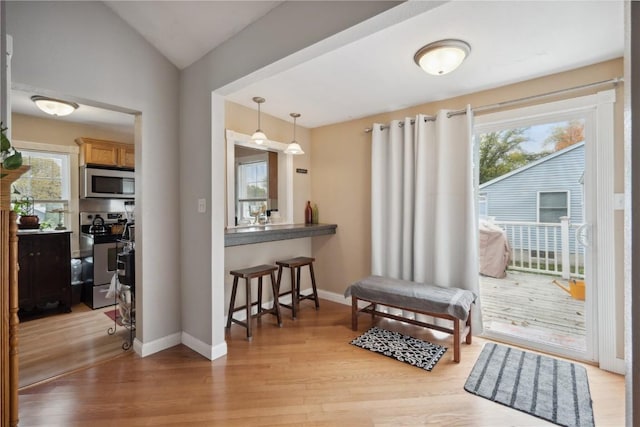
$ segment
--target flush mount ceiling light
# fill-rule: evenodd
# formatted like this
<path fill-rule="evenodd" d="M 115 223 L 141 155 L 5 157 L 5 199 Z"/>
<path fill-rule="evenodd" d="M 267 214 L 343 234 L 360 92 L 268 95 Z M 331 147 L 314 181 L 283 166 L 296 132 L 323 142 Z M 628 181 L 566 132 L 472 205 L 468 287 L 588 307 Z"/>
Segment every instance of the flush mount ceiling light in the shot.
<path fill-rule="evenodd" d="M 258 104 L 258 125 L 257 129 L 251 137 L 251 140 L 255 142 L 256 144 L 261 145 L 268 139 L 264 132 L 260 128 L 260 105 L 265 102 L 265 99 L 261 97 L 253 97 L 252 100 Z"/>
<path fill-rule="evenodd" d="M 294 118 L 293 131 L 293 139 L 291 143 L 287 147 L 284 152 L 287 154 L 298 155 L 304 154 L 304 152 L 296 140 L 296 119 L 302 115 L 295 113 L 290 113 L 290 116 Z"/>
<path fill-rule="evenodd" d="M 426 72 L 433 75 L 443 75 L 451 72 L 458 68 L 469 54 L 471 49 L 469 44 L 461 40 L 452 39 L 448 39 L 431 43 L 418 50 L 414 56 L 414 62 Z"/>
<path fill-rule="evenodd" d="M 36 105 L 39 109 L 48 114 L 56 116 L 65 116 L 70 114 L 77 109 L 79 105 L 75 103 L 56 99 L 43 96 L 36 96 L 31 96 L 31 99 Z"/>

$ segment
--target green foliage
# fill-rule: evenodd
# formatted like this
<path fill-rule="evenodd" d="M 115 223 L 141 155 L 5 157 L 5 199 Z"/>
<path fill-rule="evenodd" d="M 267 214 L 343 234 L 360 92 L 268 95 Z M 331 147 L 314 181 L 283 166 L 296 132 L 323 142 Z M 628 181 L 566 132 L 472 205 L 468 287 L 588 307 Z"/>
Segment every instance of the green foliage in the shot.
<path fill-rule="evenodd" d="M 515 128 L 496 132 L 485 133 L 480 136 L 479 152 L 480 156 L 479 162 L 480 166 L 480 185 L 528 164 L 549 154 L 549 152 L 545 151 L 537 153 L 529 153 L 524 151 L 520 145 L 530 140 L 524 134 L 528 128 Z"/>
<path fill-rule="evenodd" d="M 22 154 L 16 150 L 12 147 L 11 143 L 6 135 L 6 131 L 9 129 L 0 121 L 0 159 L 2 162 L 2 167 L 8 170 L 16 169 L 23 165 Z"/>

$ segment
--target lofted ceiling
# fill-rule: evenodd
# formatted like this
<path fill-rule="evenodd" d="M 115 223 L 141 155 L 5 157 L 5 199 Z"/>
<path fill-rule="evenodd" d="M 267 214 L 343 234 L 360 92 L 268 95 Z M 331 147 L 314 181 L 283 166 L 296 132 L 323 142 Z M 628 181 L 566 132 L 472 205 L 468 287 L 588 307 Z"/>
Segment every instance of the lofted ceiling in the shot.
<path fill-rule="evenodd" d="M 424 12 L 411 15 L 406 19 L 285 70 L 259 79 L 249 79 L 226 96 L 228 100 L 253 108 L 257 107 L 251 99 L 255 96 L 265 97 L 262 112 L 290 121 L 289 112 L 300 112 L 299 125 L 310 128 L 372 115 L 506 85 L 623 56 L 624 42 L 624 5 L 622 1 L 450 1 Z M 282 3 L 278 1 L 106 1 L 105 3 L 179 68 L 186 67 Z M 413 63 L 413 55 L 422 45 L 445 38 L 460 38 L 471 45 L 471 54 L 458 70 L 444 76 L 436 77 L 425 74 Z M 35 115 L 39 114 L 28 100 L 32 93 L 14 91 L 12 104 L 14 111 Z M 100 109 L 93 111 L 82 106 L 67 120 L 100 122 Z M 115 124 L 120 116 L 131 116 L 119 113 L 102 117 Z"/>

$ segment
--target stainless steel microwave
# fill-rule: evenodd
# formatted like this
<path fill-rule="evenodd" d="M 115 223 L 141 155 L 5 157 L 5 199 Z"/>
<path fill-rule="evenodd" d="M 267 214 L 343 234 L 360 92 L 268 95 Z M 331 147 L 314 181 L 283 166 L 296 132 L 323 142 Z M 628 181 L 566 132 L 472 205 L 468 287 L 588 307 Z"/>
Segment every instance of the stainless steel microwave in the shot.
<path fill-rule="evenodd" d="M 135 187 L 134 172 L 130 170 L 91 167 L 85 166 L 81 166 L 79 179 L 80 183 L 80 198 L 122 198 L 133 199 L 135 196 Z"/>

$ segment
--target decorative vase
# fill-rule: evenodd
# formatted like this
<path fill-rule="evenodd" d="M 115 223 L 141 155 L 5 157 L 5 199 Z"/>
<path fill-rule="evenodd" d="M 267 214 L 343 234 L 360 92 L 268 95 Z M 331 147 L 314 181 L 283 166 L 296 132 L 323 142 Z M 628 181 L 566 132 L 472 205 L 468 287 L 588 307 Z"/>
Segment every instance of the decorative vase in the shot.
<path fill-rule="evenodd" d="M 312 224 L 313 215 L 312 211 L 312 208 L 310 204 L 310 201 L 308 201 L 305 210 L 305 224 Z"/>

